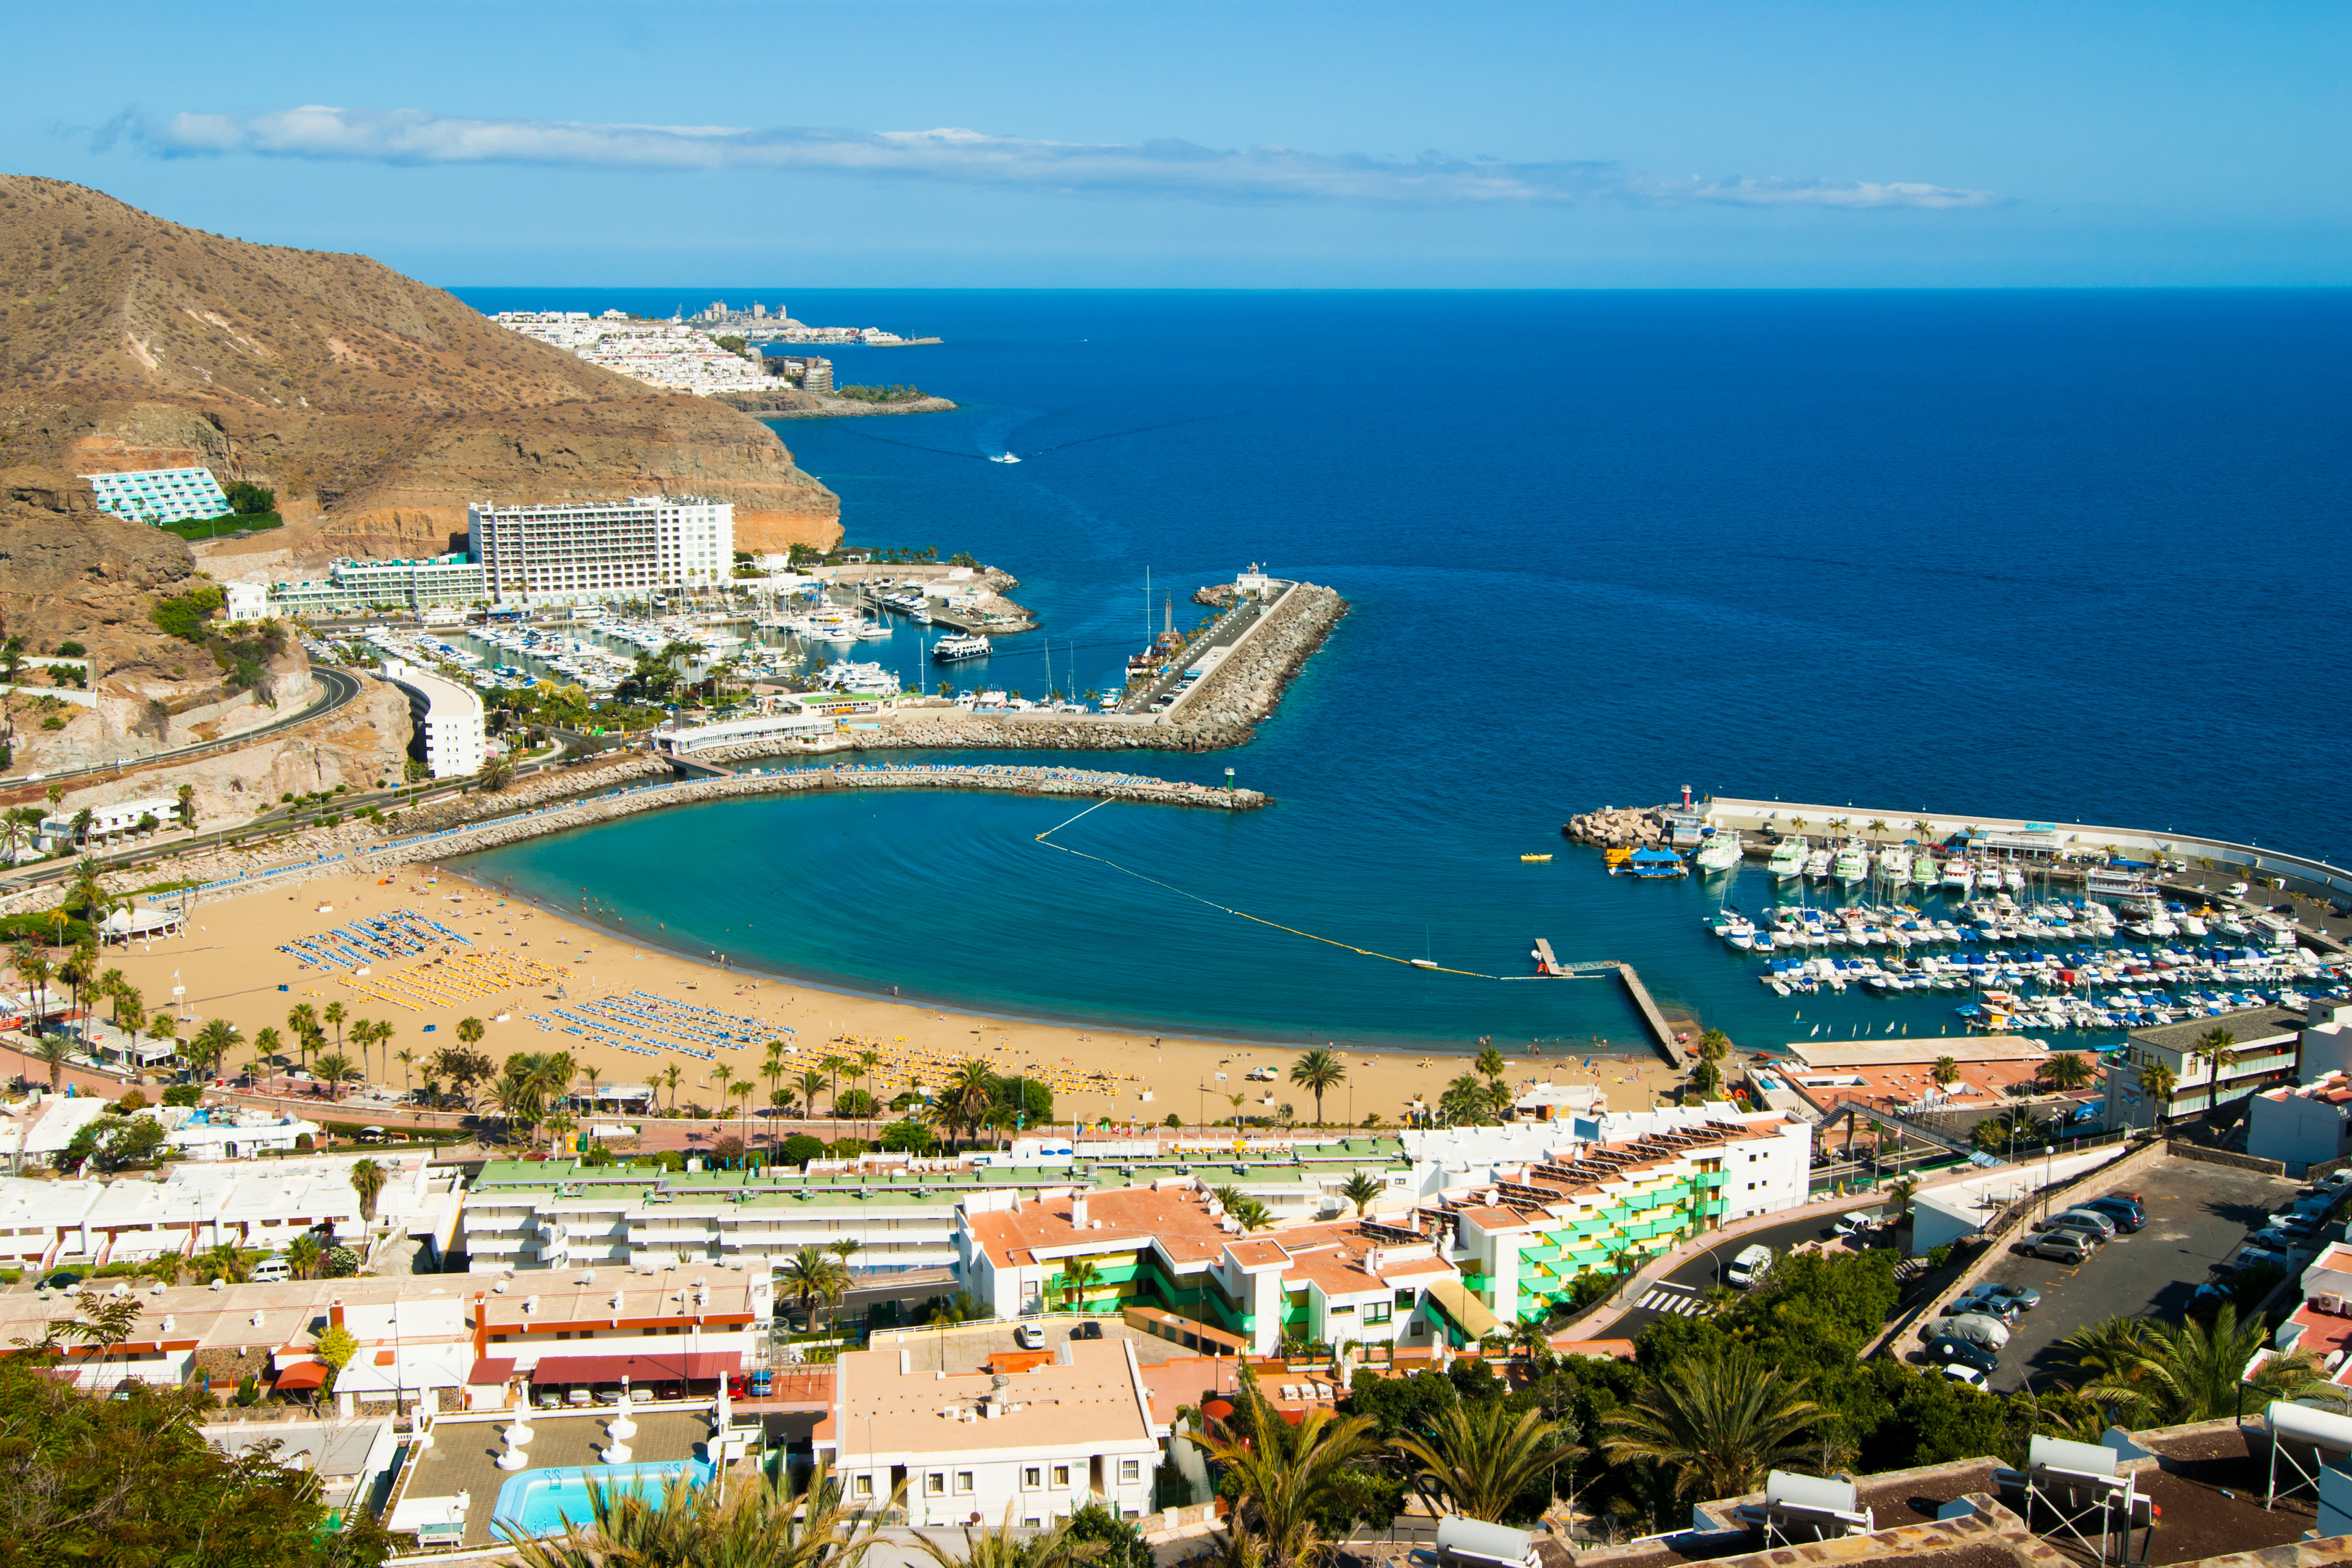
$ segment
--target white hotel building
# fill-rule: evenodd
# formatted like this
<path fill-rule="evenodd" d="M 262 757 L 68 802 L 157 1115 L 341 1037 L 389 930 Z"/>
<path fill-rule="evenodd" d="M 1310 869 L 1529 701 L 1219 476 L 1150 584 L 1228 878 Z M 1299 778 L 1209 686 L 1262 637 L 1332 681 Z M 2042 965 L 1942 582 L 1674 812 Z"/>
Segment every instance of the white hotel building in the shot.
<path fill-rule="evenodd" d="M 618 500 L 504 507 L 479 501 L 467 508 L 471 553 L 482 571 L 485 592 L 495 602 L 585 602 L 666 589 L 725 584 L 733 573 L 733 504 L 698 497 L 639 497 Z"/>

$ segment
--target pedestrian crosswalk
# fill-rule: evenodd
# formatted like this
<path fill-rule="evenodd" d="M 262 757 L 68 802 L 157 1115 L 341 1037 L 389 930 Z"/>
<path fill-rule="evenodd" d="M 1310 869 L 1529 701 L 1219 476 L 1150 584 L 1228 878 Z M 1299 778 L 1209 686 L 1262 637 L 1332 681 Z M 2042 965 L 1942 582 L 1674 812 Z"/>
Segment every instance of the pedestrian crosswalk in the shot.
<path fill-rule="evenodd" d="M 1654 1286 L 1636 1301 L 1636 1308 L 1664 1313 L 1688 1316 L 1699 1315 L 1706 1310 L 1705 1300 L 1696 1292 L 1686 1288 L 1665 1283 Z"/>

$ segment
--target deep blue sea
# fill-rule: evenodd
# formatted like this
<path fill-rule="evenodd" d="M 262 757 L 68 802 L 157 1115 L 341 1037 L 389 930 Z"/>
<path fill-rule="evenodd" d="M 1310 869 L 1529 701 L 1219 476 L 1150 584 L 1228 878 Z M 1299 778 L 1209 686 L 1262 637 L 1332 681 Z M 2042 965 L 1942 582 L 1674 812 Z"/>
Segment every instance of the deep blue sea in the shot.
<path fill-rule="evenodd" d="M 1189 591 L 1252 563 L 1336 586 L 1355 608 L 1249 747 L 1213 756 L 1129 753 L 1110 765 L 1268 790 L 1280 804 L 1250 816 L 1107 806 L 1060 839 L 1225 905 L 1381 952 L 1516 976 L 1538 935 L 1565 957 L 1631 959 L 1655 990 L 1755 1047 L 1827 1029 L 1947 1033 L 1954 997 L 1774 997 L 1700 922 L 1717 903 L 1765 904 L 1763 876 L 1637 886 L 1558 837 L 1571 812 L 1707 793 L 2163 826 L 2352 858 L 2351 701 L 2341 597 L 2352 562 L 2352 295 L 2341 292 L 1293 293 L 787 291 L 738 287 L 669 290 L 457 290 L 478 307 L 669 310 L 758 299 L 805 321 L 944 336 L 941 347 L 830 350 L 840 382 L 914 383 L 961 404 L 951 415 L 782 423 L 798 461 L 841 494 L 850 542 L 966 551 L 1014 573 L 1045 628 L 989 661 L 988 680 L 1031 692 L 1111 686 L 1147 629 L 1146 574 L 1187 621 Z M 1285 936 L 1033 842 L 1072 807 L 965 795 L 763 800 L 662 813 L 486 857 L 477 869 L 575 902 L 580 891 L 740 962 L 843 987 L 1141 1030 L 1410 1046 L 1500 1038 L 1640 1043 L 1615 982 L 1502 983 L 1426 973 Z"/>

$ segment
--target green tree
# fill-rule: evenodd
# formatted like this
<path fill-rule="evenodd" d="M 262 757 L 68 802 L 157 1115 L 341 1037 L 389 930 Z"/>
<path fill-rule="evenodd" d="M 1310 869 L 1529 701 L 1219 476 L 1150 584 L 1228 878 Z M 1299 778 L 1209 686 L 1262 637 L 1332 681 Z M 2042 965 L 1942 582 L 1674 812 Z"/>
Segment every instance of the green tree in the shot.
<path fill-rule="evenodd" d="M 1358 1219 L 1363 1217 L 1369 1205 L 1385 1190 L 1384 1184 L 1366 1172 L 1359 1171 L 1351 1175 L 1340 1187 L 1339 1194 L 1354 1206 Z"/>
<path fill-rule="evenodd" d="M 2062 1091 L 2079 1089 L 2093 1080 L 2094 1069 L 2080 1054 L 2070 1052 L 2057 1052 L 2041 1065 L 2037 1076 L 2042 1082 L 2052 1089 Z"/>
<path fill-rule="evenodd" d="M 1501 1399 L 1457 1404 L 1435 1417 L 1425 1436 L 1402 1436 L 1391 1445 L 1412 1469 L 1414 1484 L 1433 1516 L 1446 1510 L 1493 1522 L 1501 1522 L 1531 1481 L 1583 1455 L 1559 1425 L 1534 1408 L 1513 1412 Z"/>
<path fill-rule="evenodd" d="M 1746 1349 L 1720 1349 L 1709 1359 L 1679 1358 L 1630 1405 L 1606 1418 L 1603 1449 L 1614 1463 L 1654 1462 L 1674 1471 L 1676 1498 L 1696 1489 L 1700 1497 L 1737 1496 L 1758 1489 L 1771 1468 L 1805 1468 L 1812 1462 L 1811 1435 L 1822 1415 L 1818 1405 L 1802 1396 L 1806 1380 L 1787 1378 L 1781 1367 L 1767 1365 Z"/>
<path fill-rule="evenodd" d="M 2336 1394 L 2307 1352 L 2299 1350 L 2272 1358 L 2250 1376 L 2243 1372 L 2255 1354 L 2269 1344 L 2261 1314 L 2241 1321 L 2235 1302 L 2224 1302 L 2210 1326 L 2191 1317 L 2176 1323 L 2149 1323 L 2141 1330 L 2138 1352 L 2121 1352 L 2116 1368 L 2088 1384 L 2083 1392 L 2095 1398 L 2116 1398 L 2145 1413 L 2145 1425 L 2172 1426 L 2217 1419 L 2276 1400 L 2294 1401 Z"/>
<path fill-rule="evenodd" d="M 854 1510 L 827 1465 L 820 1462 L 800 1489 L 760 1472 L 721 1487 L 698 1487 L 683 1476 L 660 1491 L 597 1484 L 589 1490 L 590 1519 L 562 1534 L 517 1543 L 511 1550 L 520 1568 L 858 1568 L 875 1543 L 883 1515 L 904 1506 L 904 1484 L 887 1497 L 860 1500 Z"/>
<path fill-rule="evenodd" d="M 1317 1048 L 1306 1052 L 1296 1060 L 1290 1068 L 1288 1078 L 1291 1083 L 1310 1092 L 1315 1098 L 1317 1124 L 1321 1126 L 1323 1120 L 1323 1099 L 1326 1092 L 1340 1084 L 1347 1078 L 1344 1064 L 1328 1049 Z"/>
<path fill-rule="evenodd" d="M 1083 1311 L 1086 1307 L 1086 1297 L 1091 1291 L 1100 1289 L 1104 1283 L 1099 1268 L 1090 1260 L 1084 1258 L 1071 1258 L 1064 1261 L 1055 1285 L 1071 1311 Z"/>
<path fill-rule="evenodd" d="M 1236 1538 L 1254 1541 L 1267 1568 L 1316 1568 L 1336 1557 L 1337 1544 L 1327 1521 L 1333 1503 L 1348 1491 L 1351 1472 L 1377 1450 L 1370 1418 L 1313 1407 L 1293 1426 L 1265 1399 L 1253 1371 L 1244 1369 L 1234 1400 L 1234 1415 L 1226 1421 L 1210 1421 L 1205 1433 L 1183 1433 L 1222 1473 L 1233 1506 L 1228 1524 Z"/>
<path fill-rule="evenodd" d="M 1935 1059 L 1931 1068 L 1931 1078 L 1939 1089 L 1947 1088 L 1960 1078 L 1959 1068 L 1956 1059 L 1949 1056 L 1941 1056 Z"/>
<path fill-rule="evenodd" d="M 924 1531 L 916 1531 L 916 1546 L 922 1558 L 940 1568 L 1072 1568 L 1081 1562 L 1091 1562 L 1094 1552 L 1081 1551 L 1081 1543 L 1073 1537 L 1071 1521 L 1058 1518 L 1041 1531 L 1016 1530 L 1013 1523 L 1014 1504 L 1008 1503 L 1001 1524 L 982 1527 L 967 1524 L 961 1527 L 960 1544 L 946 1544 Z"/>

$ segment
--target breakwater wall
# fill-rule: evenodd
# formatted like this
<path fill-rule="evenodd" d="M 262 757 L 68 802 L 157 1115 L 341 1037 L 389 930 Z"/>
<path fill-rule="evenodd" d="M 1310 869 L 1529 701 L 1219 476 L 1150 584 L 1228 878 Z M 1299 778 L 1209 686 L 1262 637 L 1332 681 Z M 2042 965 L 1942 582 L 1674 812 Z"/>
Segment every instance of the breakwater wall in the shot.
<path fill-rule="evenodd" d="M 1108 800 L 1221 810 L 1255 810 L 1273 803 L 1264 793 L 1098 771 L 989 764 L 870 767 L 801 768 L 638 786 L 615 793 L 551 805 L 524 814 L 476 823 L 385 847 L 365 857 L 369 866 L 385 868 L 472 854 L 535 837 L 595 825 L 648 810 L 756 795 L 854 790 L 916 789 L 977 790 L 1078 800 Z"/>

